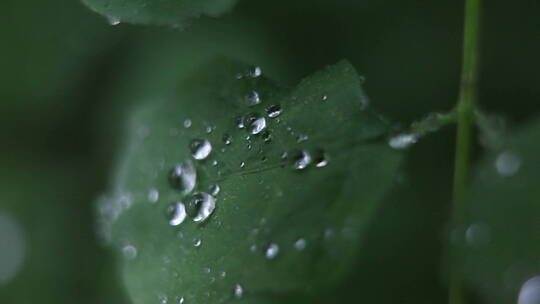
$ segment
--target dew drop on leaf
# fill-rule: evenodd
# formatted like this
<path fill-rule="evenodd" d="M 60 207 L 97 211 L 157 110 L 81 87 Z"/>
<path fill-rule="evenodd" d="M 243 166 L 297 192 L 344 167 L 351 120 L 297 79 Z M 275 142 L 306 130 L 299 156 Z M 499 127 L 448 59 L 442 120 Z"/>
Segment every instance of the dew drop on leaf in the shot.
<path fill-rule="evenodd" d="M 167 209 L 167 213 L 169 220 L 169 224 L 172 226 L 177 226 L 181 224 L 185 219 L 187 215 L 185 206 L 182 202 L 178 202 L 170 205 Z"/>
<path fill-rule="evenodd" d="M 303 151 L 298 151 L 294 153 L 292 157 L 293 157 L 294 164 L 293 162 L 293 168 L 297 170 L 302 170 L 306 168 L 310 165 L 312 161 L 312 157 L 308 151 L 302 150 Z"/>
<path fill-rule="evenodd" d="M 519 293 L 517 304 L 540 304 L 540 276 L 534 276 L 525 282 L 522 286 Z"/>
<path fill-rule="evenodd" d="M 183 192 L 188 193 L 192 191 L 195 188 L 197 175 L 196 170 L 191 160 L 187 160 L 182 163 L 175 165 L 171 170 L 169 177 L 169 182 L 172 187 Z"/>
<path fill-rule="evenodd" d="M 212 196 L 217 196 L 219 193 L 221 189 L 219 185 L 217 184 L 215 184 L 210 186 L 210 189 Z"/>
<path fill-rule="evenodd" d="M 231 136 L 227 134 L 225 134 L 222 139 L 223 139 L 224 144 L 226 145 L 230 145 L 232 142 L 232 136 Z"/>
<path fill-rule="evenodd" d="M 156 203 L 159 199 L 159 193 L 157 189 L 153 188 L 151 188 L 148 193 L 148 201 L 151 203 Z"/>
<path fill-rule="evenodd" d="M 262 70 L 259 66 L 255 66 L 255 67 L 250 68 L 248 72 L 249 77 L 254 78 L 260 77 L 262 74 Z"/>
<path fill-rule="evenodd" d="M 266 128 L 266 119 L 263 117 L 255 113 L 251 113 L 245 117 L 245 119 L 244 123 L 249 133 L 253 135 L 259 134 L 260 132 Z"/>
<path fill-rule="evenodd" d="M 295 241 L 294 246 L 297 250 L 301 250 L 305 249 L 305 248 L 307 244 L 306 240 L 302 238 L 299 238 L 299 239 Z"/>
<path fill-rule="evenodd" d="M 313 159 L 314 162 L 316 167 L 318 168 L 322 168 L 327 166 L 329 161 L 328 162 L 328 157 L 325 151 L 321 150 L 317 150 L 312 154 L 314 154 Z"/>
<path fill-rule="evenodd" d="M 419 137 L 415 134 L 409 133 L 402 133 L 404 134 L 399 134 L 390 138 L 388 142 L 388 144 L 391 148 L 398 149 L 405 149 L 411 146 L 417 142 Z"/>
<path fill-rule="evenodd" d="M 268 259 L 273 259 L 278 255 L 279 251 L 279 247 L 277 244 L 273 243 L 272 243 L 266 248 L 265 253 L 265 257 Z"/>
<path fill-rule="evenodd" d="M 247 94 L 245 98 L 249 106 L 252 106 L 257 105 L 261 103 L 261 99 L 258 92 L 256 91 L 251 91 L 251 92 Z"/>
<path fill-rule="evenodd" d="M 215 208 L 216 203 L 216 199 L 211 195 L 207 193 L 203 192 L 195 193 L 189 204 L 190 211 L 194 211 L 195 214 L 192 220 L 196 222 L 201 222 L 207 219 L 213 212 Z"/>
<path fill-rule="evenodd" d="M 233 293 L 236 298 L 241 298 L 243 294 L 243 289 L 241 285 L 239 284 L 237 284 L 234 286 Z"/>
<path fill-rule="evenodd" d="M 122 22 L 121 21 L 119 18 L 111 16 L 109 16 L 108 18 L 107 16 L 107 21 L 109 25 L 114 26 L 118 25 Z"/>
<path fill-rule="evenodd" d="M 277 104 L 269 106 L 266 110 L 267 114 L 268 117 L 273 118 L 277 117 L 282 113 L 282 109 L 280 105 Z"/>
<path fill-rule="evenodd" d="M 192 124 L 192 121 L 190 119 L 186 119 L 185 121 L 184 119 L 183 126 L 186 128 L 190 128 Z"/>
<path fill-rule="evenodd" d="M 200 247 L 202 243 L 202 240 L 200 239 L 195 239 L 194 242 L 194 246 L 196 247 Z"/>
<path fill-rule="evenodd" d="M 210 154 L 212 150 L 212 146 L 210 142 L 208 140 L 204 139 L 195 139 L 190 143 L 190 147 L 192 154 L 193 158 L 197 160 L 202 160 L 206 158 Z"/>
<path fill-rule="evenodd" d="M 126 245 L 122 248 L 122 253 L 126 259 L 131 260 L 135 259 L 136 258 L 138 253 L 137 248 L 130 244 Z"/>
<path fill-rule="evenodd" d="M 512 152 L 506 151 L 498 155 L 495 162 L 495 167 L 500 176 L 509 177 L 515 175 L 519 170 L 521 166 L 521 160 L 519 156 Z"/>

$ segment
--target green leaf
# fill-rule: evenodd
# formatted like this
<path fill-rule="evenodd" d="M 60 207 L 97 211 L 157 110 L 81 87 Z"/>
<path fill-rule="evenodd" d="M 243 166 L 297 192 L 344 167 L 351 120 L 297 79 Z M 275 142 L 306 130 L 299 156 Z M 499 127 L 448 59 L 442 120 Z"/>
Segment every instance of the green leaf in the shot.
<path fill-rule="evenodd" d="M 235 5 L 238 0 L 83 0 L 83 2 L 95 11 L 108 17 L 113 24 L 118 22 L 139 23 L 146 24 L 169 25 L 177 27 L 185 27 L 195 19 L 203 16 L 217 17 L 227 12 Z"/>
<path fill-rule="evenodd" d="M 125 283 L 134 303 L 147 303 L 165 299 L 186 299 L 186 303 L 223 303 L 238 297 L 247 303 L 321 301 L 339 287 L 350 274 L 352 265 L 368 245 L 364 241 L 366 231 L 381 201 L 392 185 L 402 159 L 402 153 L 390 149 L 384 141 L 388 126 L 381 118 L 366 107 L 367 100 L 360 86 L 360 79 L 350 64 L 342 61 L 305 79 L 294 89 L 280 88 L 247 66 L 223 60 L 217 60 L 197 69 L 194 76 L 180 83 L 174 94 L 164 96 L 164 102 L 142 106 L 131 120 L 125 151 L 121 155 L 111 193 L 99 200 L 100 219 L 103 236 L 125 255 L 123 273 Z M 175 213 L 168 209 L 180 201 L 193 216 L 198 212 L 190 203 L 195 195 L 177 190 L 178 182 L 170 183 L 171 169 L 178 164 L 183 164 L 183 172 L 189 172 L 192 164 L 197 173 L 195 191 L 210 193 L 214 185 L 220 186 L 215 209 L 205 221 L 195 222 L 188 217 L 177 226 L 170 225 Z M 200 161 L 193 158 L 192 149 L 194 139 L 208 140 L 212 147 L 208 156 Z M 263 120 L 244 120 L 245 128 L 238 128 L 238 117 L 265 119 L 266 127 L 256 135 L 254 127 Z M 279 116 L 271 118 L 266 112 L 271 106 L 282 109 Z M 311 155 L 311 161 L 303 170 L 302 160 L 303 152 Z M 258 94 L 261 104 L 254 104 L 254 91 Z"/>
<path fill-rule="evenodd" d="M 460 213 L 460 219 L 453 231 L 453 240 L 457 250 L 456 262 L 471 289 L 487 303 L 535 303 L 539 300 L 538 293 L 534 294 L 534 290 L 539 288 L 538 284 L 523 285 L 530 279 L 540 274 L 540 222 L 538 218 L 540 211 L 540 188 L 538 182 L 540 175 L 540 164 L 537 160 L 540 153 L 540 122 L 536 121 L 525 128 L 517 132 L 497 151 L 489 154 L 480 165 L 469 196 Z M 532 301 L 517 300 L 524 285 L 531 288 L 527 291 L 536 300 Z"/>

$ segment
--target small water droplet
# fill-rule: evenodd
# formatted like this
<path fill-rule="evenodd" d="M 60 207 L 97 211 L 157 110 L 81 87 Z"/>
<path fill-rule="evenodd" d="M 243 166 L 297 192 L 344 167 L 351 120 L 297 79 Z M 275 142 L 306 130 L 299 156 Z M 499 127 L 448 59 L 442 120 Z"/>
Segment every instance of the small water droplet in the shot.
<path fill-rule="evenodd" d="M 107 16 L 107 20 L 109 24 L 109 25 L 114 26 L 119 25 L 121 22 L 122 21 L 118 18 L 113 16 L 109 16 L 108 18 Z"/>
<path fill-rule="evenodd" d="M 519 156 L 512 152 L 506 151 L 499 154 L 496 159 L 495 163 L 495 167 L 497 171 L 501 176 L 505 177 L 509 177 L 515 175 L 519 170 L 521 166 L 521 160 Z"/>
<path fill-rule="evenodd" d="M 235 297 L 237 298 L 241 298 L 243 294 L 243 289 L 241 285 L 240 284 L 236 284 L 234 287 L 233 292 Z"/>
<path fill-rule="evenodd" d="M 253 244 L 250 246 L 250 251 L 254 253 L 255 252 L 257 251 L 257 245 Z"/>
<path fill-rule="evenodd" d="M 245 128 L 244 119 L 244 117 L 237 117 L 236 120 L 236 124 L 239 129 L 241 129 Z"/>
<path fill-rule="evenodd" d="M 169 224 L 173 226 L 177 226 L 181 224 L 185 219 L 187 215 L 185 206 L 182 202 L 178 202 L 170 205 L 167 209 L 167 213 L 169 220 Z"/>
<path fill-rule="evenodd" d="M 327 101 L 328 97 L 327 95 L 323 95 L 321 98 L 322 101 Z"/>
<path fill-rule="evenodd" d="M 465 235 L 465 239 L 469 245 L 474 246 L 480 246 L 488 244 L 490 241 L 491 235 L 489 227 L 486 224 L 476 223 L 469 226 L 466 230 Z"/>
<path fill-rule="evenodd" d="M 159 193 L 157 189 L 153 188 L 151 188 L 148 193 L 148 201 L 151 203 L 156 203 L 159 199 Z"/>
<path fill-rule="evenodd" d="M 308 151 L 303 150 L 301 151 L 297 151 L 293 154 L 292 158 L 294 162 L 293 164 L 293 168 L 297 170 L 302 170 L 308 167 L 308 165 L 312 162 L 312 158 Z"/>
<path fill-rule="evenodd" d="M 227 134 L 226 133 L 223 137 L 223 141 L 225 144 L 226 145 L 230 145 L 232 142 L 232 136 L 231 136 Z"/>
<path fill-rule="evenodd" d="M 257 105 L 261 103 L 261 99 L 258 92 L 256 91 L 251 91 L 250 93 L 245 96 L 245 99 L 250 107 L 251 106 Z"/>
<path fill-rule="evenodd" d="M 268 259 L 273 259 L 278 255 L 279 251 L 279 247 L 277 244 L 273 243 L 272 243 L 266 248 L 265 253 L 265 257 Z"/>
<path fill-rule="evenodd" d="M 294 246 L 297 250 L 301 250 L 305 249 L 305 248 L 307 244 L 306 240 L 302 238 L 299 238 L 299 239 L 295 241 Z"/>
<path fill-rule="evenodd" d="M 190 119 L 186 119 L 185 121 L 184 119 L 183 126 L 186 128 L 190 128 L 192 125 L 192 121 Z"/>
<path fill-rule="evenodd" d="M 296 138 L 297 143 L 300 143 L 308 140 L 309 138 L 308 136 L 303 134 L 299 134 Z"/>
<path fill-rule="evenodd" d="M 398 149 L 405 149 L 416 143 L 418 141 L 418 137 L 416 134 L 408 133 L 403 133 L 390 138 L 388 142 L 388 144 L 391 148 Z"/>
<path fill-rule="evenodd" d="M 190 192 L 195 188 L 197 175 L 196 170 L 191 160 L 187 160 L 182 163 L 174 166 L 169 175 L 169 182 L 172 187 L 186 193 Z"/>
<path fill-rule="evenodd" d="M 219 272 L 221 273 L 219 274 L 221 278 L 225 278 L 227 274 L 225 271 L 221 271 L 223 272 Z"/>
<path fill-rule="evenodd" d="M 180 297 L 178 301 L 178 304 L 184 304 L 185 300 L 185 298 L 184 297 Z"/>
<path fill-rule="evenodd" d="M 240 167 L 243 168 L 244 168 L 246 164 L 243 160 L 240 164 Z"/>
<path fill-rule="evenodd" d="M 137 249 L 133 245 L 129 244 L 127 245 L 126 245 L 122 248 L 122 252 L 125 258 L 129 260 L 132 260 L 136 258 L 138 253 Z"/>
<path fill-rule="evenodd" d="M 216 199 L 208 193 L 203 192 L 199 192 L 194 194 L 193 198 L 190 201 L 189 206 L 190 212 L 191 210 L 190 214 L 196 213 L 194 217 L 193 216 L 193 221 L 197 222 L 201 222 L 206 220 L 213 212 L 215 208 L 216 204 Z"/>
<path fill-rule="evenodd" d="M 202 240 L 200 239 L 195 239 L 194 242 L 194 246 L 196 247 L 200 247 L 202 243 Z"/>
<path fill-rule="evenodd" d="M 202 160 L 206 158 L 210 154 L 212 150 L 212 146 L 210 142 L 208 140 L 204 139 L 195 139 L 190 143 L 190 147 L 192 154 L 193 157 L 198 160 Z"/>
<path fill-rule="evenodd" d="M 212 133 L 213 129 L 213 127 L 211 126 L 207 126 L 205 129 L 206 133 L 208 134 Z"/>
<path fill-rule="evenodd" d="M 161 304 L 167 304 L 168 302 L 168 297 L 165 295 L 160 295 L 159 298 Z"/>
<path fill-rule="evenodd" d="M 255 113 L 250 113 L 252 114 L 247 115 L 244 120 L 244 123 L 249 133 L 253 135 L 258 134 L 263 130 L 266 128 L 266 119 L 263 117 Z"/>
<path fill-rule="evenodd" d="M 207 274 L 211 272 L 211 269 L 207 267 L 205 267 L 204 269 L 203 267 L 203 272 Z"/>
<path fill-rule="evenodd" d="M 272 135 L 269 131 L 265 130 L 266 131 L 263 131 L 261 135 L 264 141 L 264 142 L 268 143 L 272 141 Z"/>
<path fill-rule="evenodd" d="M 517 304 L 540 304 L 540 276 L 534 276 L 526 281 L 521 287 L 518 298 Z"/>
<path fill-rule="evenodd" d="M 213 196 L 217 196 L 220 192 L 221 189 L 219 185 L 217 184 L 215 184 L 210 186 L 210 192 L 212 195 Z"/>
<path fill-rule="evenodd" d="M 322 150 L 319 149 L 314 151 L 313 159 L 316 167 L 318 168 L 322 168 L 327 166 L 329 161 L 326 152 L 323 150 Z"/>
<path fill-rule="evenodd" d="M 280 105 L 276 104 L 274 105 L 272 105 L 267 108 L 266 107 L 267 116 L 271 118 L 273 118 L 277 117 L 282 113 L 282 109 Z"/>
<path fill-rule="evenodd" d="M 254 66 L 256 67 L 251 67 L 248 72 L 248 75 L 252 78 L 256 78 L 261 76 L 262 74 L 262 69 L 258 66 Z"/>

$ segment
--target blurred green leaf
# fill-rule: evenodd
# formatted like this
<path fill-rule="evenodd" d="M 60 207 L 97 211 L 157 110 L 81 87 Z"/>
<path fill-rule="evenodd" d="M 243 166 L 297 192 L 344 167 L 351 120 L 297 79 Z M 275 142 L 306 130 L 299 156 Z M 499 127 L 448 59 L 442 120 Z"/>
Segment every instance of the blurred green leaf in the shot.
<path fill-rule="evenodd" d="M 160 299 L 179 299 L 183 297 L 191 302 L 218 303 L 234 299 L 234 292 L 241 285 L 243 299 L 248 302 L 276 299 L 282 302 L 298 298 L 307 301 L 320 300 L 341 285 L 361 252 L 368 245 L 363 242 L 364 234 L 380 202 L 391 186 L 402 159 L 401 154 L 389 148 L 384 141 L 388 125 L 365 107 L 365 97 L 360 87 L 360 79 L 350 64 L 343 62 L 317 73 L 301 82 L 294 90 L 280 89 L 256 73 L 256 69 L 226 61 L 215 61 L 201 68 L 161 104 L 143 106 L 131 121 L 129 142 L 121 158 L 112 192 L 100 201 L 101 222 L 105 238 L 112 241 L 125 256 L 124 281 L 134 303 L 147 303 Z M 176 164 L 184 164 L 184 172 L 193 163 L 197 172 L 196 191 L 210 193 L 213 185 L 220 186 L 215 210 L 205 222 L 197 223 L 188 218 L 175 228 L 169 224 L 172 215 L 167 213 L 168 208 L 181 201 L 189 212 L 193 194 L 184 194 L 170 185 L 168 178 Z M 212 146 L 210 154 L 203 160 L 193 160 L 191 148 L 194 139 L 207 139 Z M 237 128 L 237 118 L 253 115 L 266 121 L 266 127 L 256 135 L 253 127 L 262 120 L 246 120 L 244 129 Z M 303 158 L 300 150 L 310 154 L 311 161 L 304 170 L 295 169 Z M 281 114 L 273 119 L 267 115 L 268 107 L 281 106 Z M 257 92 L 262 103 L 251 106 L 253 92 Z M 231 144 L 225 142 L 230 135 Z"/>
<path fill-rule="evenodd" d="M 524 300 L 517 301 L 522 285 L 534 276 L 540 274 L 540 223 L 538 216 L 540 212 L 540 189 L 538 185 L 540 164 L 537 160 L 540 153 L 540 124 L 537 120 L 516 133 L 497 151 L 487 155 L 479 167 L 476 177 L 472 185 L 470 197 L 464 202 L 459 221 L 453 232 L 453 241 L 457 249 L 456 263 L 466 279 L 470 289 L 483 299 L 484 303 L 537 303 L 539 294 L 530 293 L 536 300 L 528 302 Z M 540 288 L 537 283 L 535 288 Z"/>
<path fill-rule="evenodd" d="M 235 5 L 238 0 L 83 0 L 83 2 L 95 11 L 108 17 L 112 25 L 122 22 L 147 24 L 170 25 L 177 27 L 184 27 L 188 25 L 195 19 L 203 15 L 213 17 L 219 16 L 227 12 Z"/>

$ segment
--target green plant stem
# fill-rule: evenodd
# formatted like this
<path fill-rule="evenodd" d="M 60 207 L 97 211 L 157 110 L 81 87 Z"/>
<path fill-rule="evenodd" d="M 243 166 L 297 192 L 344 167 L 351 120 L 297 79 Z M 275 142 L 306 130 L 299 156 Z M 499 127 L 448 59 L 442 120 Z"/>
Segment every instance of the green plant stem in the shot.
<path fill-rule="evenodd" d="M 453 204 L 454 214 L 458 214 L 457 210 L 461 210 L 460 205 L 467 190 L 470 172 L 470 164 L 472 129 L 474 121 L 474 107 L 477 93 L 476 91 L 478 75 L 477 66 L 478 62 L 481 0 L 465 0 L 465 7 L 464 37 L 463 48 L 463 57 L 460 93 L 457 105 L 457 133 L 454 175 L 453 194 Z M 460 277 L 456 272 L 451 270 L 449 297 L 449 304 L 462 304 L 466 303 L 462 286 L 462 281 Z"/>

